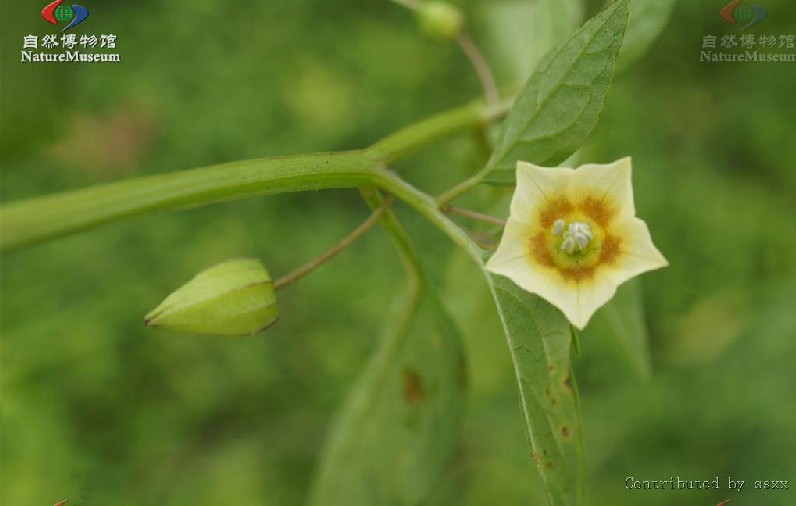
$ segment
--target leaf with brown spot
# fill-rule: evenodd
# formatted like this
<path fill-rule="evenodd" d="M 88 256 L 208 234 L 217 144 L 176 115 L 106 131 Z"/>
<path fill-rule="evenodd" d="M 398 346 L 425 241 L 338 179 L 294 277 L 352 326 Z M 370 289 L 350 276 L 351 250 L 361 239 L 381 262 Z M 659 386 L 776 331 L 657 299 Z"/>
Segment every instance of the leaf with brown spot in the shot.
<path fill-rule="evenodd" d="M 466 366 L 459 333 L 445 312 L 435 292 L 423 281 L 418 288 L 403 299 L 392 316 L 386 318 L 386 333 L 365 370 L 342 407 L 332 428 L 308 504 L 316 506 L 409 506 L 421 504 L 439 482 L 452 456 L 458 442 L 466 381 Z"/>
<path fill-rule="evenodd" d="M 583 503 L 585 476 L 580 410 L 571 364 L 572 336 L 570 324 L 560 311 L 539 297 L 524 291 L 506 277 L 489 274 L 505 333 L 512 355 L 530 451 L 542 477 L 549 504 L 553 506 L 577 506 Z"/>
<path fill-rule="evenodd" d="M 407 403 L 414 405 L 416 405 L 423 401 L 425 395 L 422 377 L 415 370 L 406 368 L 403 372 L 403 396 Z"/>

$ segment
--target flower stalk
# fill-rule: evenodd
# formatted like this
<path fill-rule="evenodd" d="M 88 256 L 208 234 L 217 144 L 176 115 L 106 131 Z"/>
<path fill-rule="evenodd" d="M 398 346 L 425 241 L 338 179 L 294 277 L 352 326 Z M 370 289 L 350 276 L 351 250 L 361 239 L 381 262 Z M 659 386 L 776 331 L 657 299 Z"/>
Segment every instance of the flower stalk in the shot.
<path fill-rule="evenodd" d="M 503 227 L 506 225 L 506 221 L 499 218 L 475 211 L 450 205 L 445 208 L 446 212 L 470 218 Z"/>
<path fill-rule="evenodd" d="M 393 197 L 389 195 L 384 201 L 366 220 L 334 246 L 316 258 L 286 275 L 278 279 L 274 284 L 274 288 L 278 290 L 297 281 L 322 265 L 350 246 L 367 233 L 374 225 L 378 223 L 384 213 L 389 207 L 393 201 Z"/>

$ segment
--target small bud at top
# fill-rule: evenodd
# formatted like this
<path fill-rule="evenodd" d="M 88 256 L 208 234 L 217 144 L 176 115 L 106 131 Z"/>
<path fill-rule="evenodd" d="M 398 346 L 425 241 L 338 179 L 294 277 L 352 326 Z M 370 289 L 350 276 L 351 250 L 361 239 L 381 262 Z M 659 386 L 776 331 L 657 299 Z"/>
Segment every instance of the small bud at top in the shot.
<path fill-rule="evenodd" d="M 433 2 L 423 2 L 417 11 L 422 29 L 430 35 L 444 39 L 455 39 L 461 32 L 464 25 L 464 17 L 456 7 L 444 2 L 431 1 Z"/>

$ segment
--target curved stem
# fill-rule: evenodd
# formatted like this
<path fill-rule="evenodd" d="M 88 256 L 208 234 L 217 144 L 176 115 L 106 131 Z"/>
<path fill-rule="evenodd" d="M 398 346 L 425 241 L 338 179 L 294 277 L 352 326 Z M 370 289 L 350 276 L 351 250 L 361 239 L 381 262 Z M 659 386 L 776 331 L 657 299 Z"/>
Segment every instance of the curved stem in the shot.
<path fill-rule="evenodd" d="M 0 210 L 1 229 L 0 250 L 6 251 L 96 227 L 130 217 L 182 210 L 214 203 L 276 193 L 334 188 L 353 188 L 374 185 L 382 166 L 405 155 L 438 138 L 464 128 L 480 125 L 505 113 L 511 105 L 511 98 L 490 106 L 476 102 L 439 114 L 398 131 L 364 150 L 248 160 L 139 178 L 92 187 L 85 189 L 4 204 Z"/>
<path fill-rule="evenodd" d="M 459 183 L 436 198 L 438 205 L 441 209 L 448 209 L 451 202 L 472 189 L 482 182 L 487 175 L 492 171 L 492 166 L 488 163 L 483 169 L 469 178 Z"/>
<path fill-rule="evenodd" d="M 3 233 L 0 237 L 0 249 L 5 251 L 134 216 L 182 210 L 208 204 L 271 194 L 331 188 L 347 188 L 372 185 L 377 178 L 376 173 L 381 167 L 362 151 L 319 154 L 240 161 L 203 168 L 181 171 L 117 182 L 64 193 L 16 202 L 3 206 L 0 215 Z"/>
<path fill-rule="evenodd" d="M 465 128 L 479 126 L 490 122 L 506 114 L 512 106 L 515 96 L 510 96 L 488 106 L 482 101 L 474 101 L 468 104 L 449 110 L 413 124 L 383 138 L 370 146 L 367 150 L 373 158 L 387 165 L 404 156 L 433 141 Z"/>
<path fill-rule="evenodd" d="M 392 172 L 383 170 L 379 175 L 378 186 L 391 193 L 417 211 L 443 232 L 455 243 L 462 248 L 476 263 L 480 267 L 484 267 L 485 253 L 467 234 L 445 215 L 441 212 L 433 198 L 405 182 Z"/>
<path fill-rule="evenodd" d="M 467 32 L 462 32 L 457 38 L 457 43 L 469 60 L 482 86 L 487 104 L 496 104 L 499 100 L 499 95 L 497 85 L 495 79 L 488 62 L 477 45 L 472 39 Z"/>
<path fill-rule="evenodd" d="M 363 236 L 377 223 L 394 199 L 390 196 L 362 223 L 355 229 L 334 246 L 319 256 L 308 263 L 298 268 L 274 282 L 274 288 L 278 290 L 300 279 L 314 270 L 329 260 L 354 243 Z"/>
<path fill-rule="evenodd" d="M 388 233 L 398 252 L 406 272 L 412 283 L 412 286 L 420 286 L 423 277 L 420 262 L 417 251 L 412 242 L 408 234 L 396 216 L 392 209 L 387 209 L 381 217 L 380 224 Z M 375 188 L 364 188 L 359 191 L 366 203 L 374 210 L 379 209 L 386 200 L 381 191 Z"/>

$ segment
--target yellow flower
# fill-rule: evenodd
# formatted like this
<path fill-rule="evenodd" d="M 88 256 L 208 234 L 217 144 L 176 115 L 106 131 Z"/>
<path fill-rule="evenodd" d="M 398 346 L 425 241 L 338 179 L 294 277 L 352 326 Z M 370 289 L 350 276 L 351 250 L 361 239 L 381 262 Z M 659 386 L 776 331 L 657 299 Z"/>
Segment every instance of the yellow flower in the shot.
<path fill-rule="evenodd" d="M 646 223 L 635 216 L 631 179 L 631 158 L 625 158 L 611 164 L 588 164 L 577 169 L 540 167 L 519 161 L 516 170 L 517 187 L 512 200 L 510 215 L 497 250 L 487 263 L 487 270 L 509 278 L 526 291 L 537 294 L 559 308 L 576 328 L 583 329 L 595 311 L 611 299 L 620 284 L 641 273 L 667 266 L 667 261 L 653 244 Z"/>

